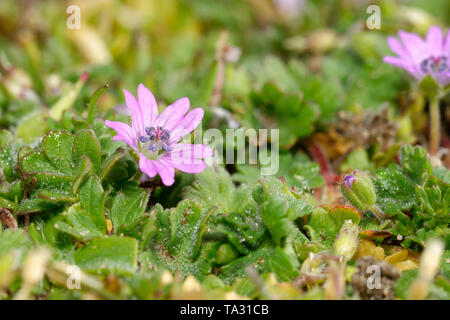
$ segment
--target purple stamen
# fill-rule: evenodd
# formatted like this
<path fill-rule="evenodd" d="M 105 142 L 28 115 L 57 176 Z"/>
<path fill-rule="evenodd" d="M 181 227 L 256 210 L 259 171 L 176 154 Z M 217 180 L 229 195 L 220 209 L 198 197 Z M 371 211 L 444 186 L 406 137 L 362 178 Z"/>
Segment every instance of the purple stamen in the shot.
<path fill-rule="evenodd" d="M 344 182 L 347 187 L 347 188 L 351 189 L 351 187 L 355 179 L 355 177 L 352 173 L 351 175 L 348 175 L 344 177 Z"/>
<path fill-rule="evenodd" d="M 140 136 L 139 138 L 140 142 L 144 143 L 148 141 L 148 138 L 145 136 Z"/>
<path fill-rule="evenodd" d="M 422 72 L 426 73 L 435 72 L 442 72 L 446 71 L 448 67 L 447 62 L 447 57 L 442 56 L 437 58 L 432 56 L 423 60 L 420 64 L 420 68 Z"/>
<path fill-rule="evenodd" d="M 152 135 L 155 130 L 155 128 L 153 127 L 145 127 L 145 132 L 146 130 L 147 135 Z"/>
<path fill-rule="evenodd" d="M 151 145 L 149 148 L 150 151 L 155 152 L 157 151 L 157 147 L 155 145 Z"/>
<path fill-rule="evenodd" d="M 170 132 L 167 130 L 163 130 L 163 131 L 160 135 L 160 139 L 163 141 L 167 141 L 170 137 Z"/>
<path fill-rule="evenodd" d="M 170 151 L 173 149 L 171 147 L 165 144 L 163 144 L 162 147 L 163 150 L 166 151 Z"/>

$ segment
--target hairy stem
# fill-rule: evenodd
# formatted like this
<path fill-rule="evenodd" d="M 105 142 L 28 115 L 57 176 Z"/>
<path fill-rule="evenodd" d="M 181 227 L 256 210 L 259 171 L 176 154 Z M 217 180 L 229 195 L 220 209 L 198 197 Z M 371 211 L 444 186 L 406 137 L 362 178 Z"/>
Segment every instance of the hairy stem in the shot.
<path fill-rule="evenodd" d="M 440 144 L 440 116 L 439 103 L 439 99 L 435 97 L 433 97 L 430 101 L 430 145 L 429 150 L 431 155 L 436 155 L 438 152 Z"/>

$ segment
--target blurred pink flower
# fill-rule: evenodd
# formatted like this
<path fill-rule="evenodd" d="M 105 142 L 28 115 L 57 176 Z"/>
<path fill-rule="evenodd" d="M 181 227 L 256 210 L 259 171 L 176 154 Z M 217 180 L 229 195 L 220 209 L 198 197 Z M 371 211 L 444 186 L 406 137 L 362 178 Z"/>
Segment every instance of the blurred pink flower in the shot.
<path fill-rule="evenodd" d="M 169 186 L 174 183 L 175 169 L 190 173 L 197 173 L 202 171 L 207 167 L 202 159 L 211 157 L 213 153 L 212 149 L 205 145 L 180 143 L 181 139 L 195 129 L 201 123 L 204 113 L 203 108 L 196 108 L 187 113 L 190 107 L 190 103 L 188 98 L 179 99 L 169 106 L 159 115 L 156 101 L 151 91 L 142 84 L 139 84 L 137 93 L 138 99 L 124 89 L 125 101 L 131 113 L 132 121 L 130 126 L 122 122 L 105 120 L 105 124 L 115 130 L 117 134 L 113 139 L 124 141 L 139 153 L 139 166 L 141 171 L 151 177 L 159 174 L 164 185 Z"/>
<path fill-rule="evenodd" d="M 445 86 L 450 83 L 450 31 L 448 31 L 445 39 L 442 31 L 438 26 L 433 26 L 428 30 L 425 40 L 416 34 L 403 31 L 398 32 L 400 41 L 394 37 L 388 37 L 388 43 L 392 51 L 399 57 L 386 56 L 383 61 L 396 66 L 405 69 L 419 81 L 423 78 L 428 75 L 432 76 L 441 86 Z"/>

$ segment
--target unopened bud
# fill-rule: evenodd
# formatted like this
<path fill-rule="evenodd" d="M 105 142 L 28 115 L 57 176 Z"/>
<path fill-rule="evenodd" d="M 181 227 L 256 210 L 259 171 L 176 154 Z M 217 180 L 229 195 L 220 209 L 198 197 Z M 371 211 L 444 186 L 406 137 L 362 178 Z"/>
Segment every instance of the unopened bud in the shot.
<path fill-rule="evenodd" d="M 353 173 L 345 176 L 341 189 L 342 194 L 351 202 L 354 207 L 362 211 L 368 210 L 374 207 L 376 200 L 376 195 L 375 188 L 372 182 L 370 177 L 362 172 L 358 171 L 354 171 Z"/>
<path fill-rule="evenodd" d="M 356 252 L 358 244 L 359 227 L 350 220 L 346 220 L 342 226 L 340 231 L 335 240 L 333 249 L 335 254 L 343 257 L 345 261 L 349 260 L 353 257 Z"/>

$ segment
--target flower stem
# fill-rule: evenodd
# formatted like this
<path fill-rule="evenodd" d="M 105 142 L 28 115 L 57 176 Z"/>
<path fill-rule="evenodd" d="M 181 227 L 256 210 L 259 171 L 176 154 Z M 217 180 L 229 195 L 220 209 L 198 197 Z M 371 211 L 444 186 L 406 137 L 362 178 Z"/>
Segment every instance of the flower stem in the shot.
<path fill-rule="evenodd" d="M 439 100 L 437 97 L 433 97 L 430 101 L 430 148 L 429 146 L 430 155 L 436 155 L 439 149 L 440 143 L 440 119 Z"/>

